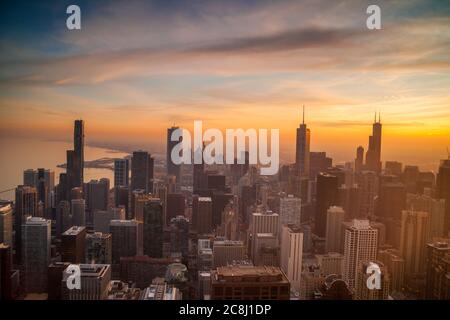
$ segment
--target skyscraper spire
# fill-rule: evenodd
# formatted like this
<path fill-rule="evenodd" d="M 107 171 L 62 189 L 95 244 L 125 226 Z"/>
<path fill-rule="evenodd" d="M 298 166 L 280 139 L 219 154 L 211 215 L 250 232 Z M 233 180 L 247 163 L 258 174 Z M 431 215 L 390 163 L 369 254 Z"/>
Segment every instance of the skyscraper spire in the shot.
<path fill-rule="evenodd" d="M 379 116 L 378 123 L 381 123 L 381 111 L 379 111 Z"/>
<path fill-rule="evenodd" d="M 376 112 L 375 110 L 374 117 L 374 123 L 376 123 Z"/>
<path fill-rule="evenodd" d="M 303 113 L 302 124 L 306 123 L 305 122 L 304 119 L 305 121 L 305 107 L 303 104 Z"/>

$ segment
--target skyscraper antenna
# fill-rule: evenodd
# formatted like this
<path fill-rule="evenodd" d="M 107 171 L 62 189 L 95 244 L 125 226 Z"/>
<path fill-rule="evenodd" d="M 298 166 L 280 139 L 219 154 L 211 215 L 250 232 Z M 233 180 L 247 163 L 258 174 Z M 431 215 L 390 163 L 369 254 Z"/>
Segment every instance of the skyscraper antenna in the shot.
<path fill-rule="evenodd" d="M 376 112 L 375 110 L 374 117 L 374 123 L 376 123 Z"/>
<path fill-rule="evenodd" d="M 302 122 L 304 125 L 305 121 L 304 123 L 305 117 L 305 107 L 303 104 L 303 117 Z"/>
<path fill-rule="evenodd" d="M 379 111 L 379 118 L 378 122 L 381 123 L 381 111 Z"/>
<path fill-rule="evenodd" d="M 449 147 L 447 147 L 447 152 L 449 160 L 450 158 L 450 154 Z"/>

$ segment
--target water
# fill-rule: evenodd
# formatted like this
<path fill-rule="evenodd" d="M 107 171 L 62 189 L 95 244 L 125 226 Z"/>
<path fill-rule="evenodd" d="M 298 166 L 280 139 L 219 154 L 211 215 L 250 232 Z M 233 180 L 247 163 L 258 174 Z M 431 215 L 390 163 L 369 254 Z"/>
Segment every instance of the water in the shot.
<path fill-rule="evenodd" d="M 14 200 L 14 190 L 6 192 L 1 191 L 11 189 L 23 183 L 23 171 L 27 169 L 32 169 L 43 168 L 55 171 L 55 183 L 58 183 L 59 174 L 66 171 L 64 168 L 58 168 L 56 165 L 66 163 L 66 150 L 73 149 L 73 144 L 68 142 L 52 141 L 17 138 L 0 138 L 0 149 L 2 153 L 0 157 L 0 192 L 0 199 L 9 200 Z M 94 160 L 105 157 L 112 158 L 121 158 L 127 155 L 126 153 L 95 147 L 85 146 L 85 160 Z M 113 186 L 113 171 L 107 169 L 89 168 L 85 168 L 84 173 L 84 178 L 85 182 L 95 179 L 106 178 L 110 179 L 111 187 Z"/>

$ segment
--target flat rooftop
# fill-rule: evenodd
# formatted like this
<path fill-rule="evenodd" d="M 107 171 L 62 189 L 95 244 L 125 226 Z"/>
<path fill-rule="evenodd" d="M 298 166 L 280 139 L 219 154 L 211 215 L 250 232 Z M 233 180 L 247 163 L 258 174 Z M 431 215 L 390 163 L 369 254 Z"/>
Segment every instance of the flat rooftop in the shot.
<path fill-rule="evenodd" d="M 86 228 L 83 226 L 72 226 L 61 235 L 77 235 L 82 232 Z"/>
<path fill-rule="evenodd" d="M 237 265 L 230 265 L 228 266 L 218 267 L 215 276 L 215 280 L 221 282 L 223 281 L 228 282 L 284 282 L 289 282 L 284 274 L 279 267 L 267 266 L 259 266 Z"/>

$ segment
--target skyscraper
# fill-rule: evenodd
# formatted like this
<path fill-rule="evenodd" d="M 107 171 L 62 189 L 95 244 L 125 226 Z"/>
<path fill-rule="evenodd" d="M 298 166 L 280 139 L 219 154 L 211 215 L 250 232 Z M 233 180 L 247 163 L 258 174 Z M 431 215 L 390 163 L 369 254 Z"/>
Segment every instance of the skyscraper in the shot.
<path fill-rule="evenodd" d="M 126 257 L 135 256 L 137 253 L 138 225 L 138 222 L 134 220 L 112 220 L 110 223 L 110 232 L 112 236 L 112 264 L 119 264 L 121 257 Z"/>
<path fill-rule="evenodd" d="M 349 224 L 345 226 L 344 233 L 344 279 L 348 284 L 350 288 L 356 288 L 357 276 L 362 262 L 368 260 L 375 260 L 376 258 L 377 251 L 378 231 L 370 226 L 369 220 L 357 220 L 355 219 Z"/>
<path fill-rule="evenodd" d="M 72 264 L 84 263 L 85 259 L 85 248 L 86 228 L 81 226 L 73 226 L 64 232 L 61 236 L 61 249 L 62 261 L 67 262 L 74 263 Z"/>
<path fill-rule="evenodd" d="M 12 259 L 11 261 L 12 253 L 12 248 L 11 246 L 0 241 L 0 301 L 12 300 L 12 284 L 11 280 L 12 266 Z"/>
<path fill-rule="evenodd" d="M 135 151 L 132 156 L 131 163 L 131 192 L 138 189 L 145 190 L 146 193 L 153 193 L 153 186 L 154 164 L 154 160 L 148 152 L 144 151 Z"/>
<path fill-rule="evenodd" d="M 180 181 L 180 165 L 177 165 L 173 163 L 171 156 L 172 149 L 183 139 L 181 137 L 179 141 L 172 141 L 171 139 L 172 133 L 180 127 L 176 127 L 172 126 L 172 127 L 167 129 L 167 150 L 166 154 L 167 172 L 168 175 L 172 175 L 176 177 L 176 182 L 179 183 Z"/>
<path fill-rule="evenodd" d="M 66 283 L 71 274 L 67 269 L 64 271 L 62 281 L 62 300 L 103 300 L 107 299 L 108 285 L 111 279 L 111 265 L 105 264 L 80 264 L 79 266 L 81 273 L 80 285 L 81 289 L 77 290 L 69 290 Z"/>
<path fill-rule="evenodd" d="M 296 224 L 294 225 L 300 226 L 301 220 L 301 204 L 302 202 L 300 198 L 294 197 L 293 195 L 289 195 L 280 199 L 280 226 L 291 224 Z"/>
<path fill-rule="evenodd" d="M 359 198 L 359 209 L 358 218 L 367 218 L 373 216 L 375 212 L 375 199 L 378 194 L 379 187 L 378 186 L 378 179 L 376 173 L 372 171 L 362 171 L 357 177 L 357 182 L 360 189 Z"/>
<path fill-rule="evenodd" d="M 429 214 L 426 212 L 402 210 L 402 212 L 400 242 L 400 252 L 405 260 L 405 274 L 409 276 L 424 272 L 425 268 L 425 262 L 426 244 L 429 237 Z"/>
<path fill-rule="evenodd" d="M 103 178 L 99 180 L 92 180 L 86 184 L 86 208 L 89 213 L 89 217 L 92 217 L 96 210 L 107 210 L 108 206 L 108 198 L 109 194 L 110 182 L 108 178 Z M 89 220 L 92 221 L 92 219 Z"/>
<path fill-rule="evenodd" d="M 199 234 L 204 234 L 212 232 L 212 202 L 210 197 L 193 197 L 193 204 L 192 213 L 195 218 L 196 224 L 194 227 Z"/>
<path fill-rule="evenodd" d="M 34 187 L 25 186 L 21 185 L 16 188 L 15 193 L 15 211 L 14 215 L 15 241 L 15 260 L 17 264 L 20 264 L 22 257 L 22 252 L 21 254 L 22 246 L 22 225 L 26 220 L 26 216 L 36 216 L 37 214 L 38 203 L 37 192 L 36 188 Z"/>
<path fill-rule="evenodd" d="M 450 230 L 450 154 L 448 159 L 442 160 L 440 165 L 439 170 L 437 177 L 437 197 L 440 199 L 445 199 L 445 224 L 444 231 L 446 235 Z"/>
<path fill-rule="evenodd" d="M 380 174 L 382 165 L 381 160 L 381 155 L 382 125 L 380 119 L 380 114 L 377 122 L 375 113 L 375 117 L 372 130 L 372 134 L 369 138 L 369 144 L 368 149 L 366 155 L 366 170 L 374 171 Z"/>
<path fill-rule="evenodd" d="M 47 269 L 50 262 L 51 227 L 51 221 L 38 217 L 27 217 L 26 221 L 22 225 L 22 258 L 25 281 L 25 292 L 30 293 L 42 293 L 47 292 Z"/>
<path fill-rule="evenodd" d="M 426 283 L 425 298 L 436 300 L 449 300 L 450 298 L 449 271 L 450 273 L 450 244 L 443 242 L 427 243 L 426 253 L 427 251 L 426 270 Z"/>
<path fill-rule="evenodd" d="M 361 146 L 360 145 L 357 149 L 355 161 L 355 172 L 358 173 L 363 169 L 364 163 L 364 148 Z"/>
<path fill-rule="evenodd" d="M 329 207 L 338 204 L 338 177 L 325 173 L 320 173 L 317 177 L 317 181 L 315 222 L 315 232 L 317 236 L 324 238 L 326 234 L 326 227 L 327 211 Z"/>
<path fill-rule="evenodd" d="M 71 187 L 82 187 L 84 179 L 84 124 L 83 120 L 75 120 L 74 133 L 74 145 L 75 161 L 73 181 L 74 183 Z"/>
<path fill-rule="evenodd" d="M 358 278 L 355 298 L 358 300 L 386 300 L 389 298 L 391 279 L 390 275 L 388 272 L 388 270 L 382 262 L 378 261 L 364 261 L 360 264 L 357 276 Z M 367 286 L 367 280 L 371 275 L 366 272 L 369 267 L 375 263 L 379 267 L 381 272 L 380 277 L 380 288 L 369 289 Z"/>
<path fill-rule="evenodd" d="M 86 224 L 86 210 L 85 200 L 83 199 L 74 199 L 72 200 L 71 201 L 71 209 L 72 221 L 72 225 L 81 226 L 85 226 Z"/>
<path fill-rule="evenodd" d="M 162 258 L 163 254 L 163 231 L 164 223 L 161 200 L 157 199 L 151 199 L 144 204 L 143 215 L 143 229 L 144 233 L 143 240 L 143 254 L 153 258 Z"/>
<path fill-rule="evenodd" d="M 12 207 L 10 203 L 5 203 L 7 204 L 0 204 L 0 243 L 3 243 L 10 246 L 10 247 L 12 251 L 13 240 L 13 236 L 12 238 L 13 232 L 12 233 L 13 225 L 12 219 L 13 220 L 12 216 L 13 211 Z"/>
<path fill-rule="evenodd" d="M 128 186 L 129 184 L 129 159 L 115 159 L 114 162 L 114 187 L 123 186 Z"/>
<path fill-rule="evenodd" d="M 286 275 L 291 284 L 291 290 L 298 292 L 300 291 L 300 284 L 302 268 L 303 246 L 303 234 L 299 228 L 294 226 L 282 226 L 281 242 L 280 265 Z"/>
<path fill-rule="evenodd" d="M 302 123 L 296 131 L 296 165 L 299 176 L 308 176 L 310 171 L 310 131 L 304 121 L 304 105 L 303 108 L 303 118 Z"/>
<path fill-rule="evenodd" d="M 95 232 L 90 232 L 86 234 L 85 243 L 85 262 L 89 264 L 112 264 L 112 238 L 111 234 L 107 233 Z"/>
<path fill-rule="evenodd" d="M 327 214 L 326 233 L 325 242 L 326 252 L 342 252 L 342 246 L 341 242 L 342 236 L 342 223 L 345 217 L 345 211 L 340 207 L 332 206 L 327 210 Z"/>

